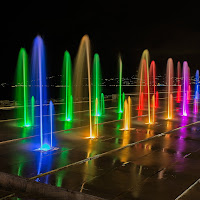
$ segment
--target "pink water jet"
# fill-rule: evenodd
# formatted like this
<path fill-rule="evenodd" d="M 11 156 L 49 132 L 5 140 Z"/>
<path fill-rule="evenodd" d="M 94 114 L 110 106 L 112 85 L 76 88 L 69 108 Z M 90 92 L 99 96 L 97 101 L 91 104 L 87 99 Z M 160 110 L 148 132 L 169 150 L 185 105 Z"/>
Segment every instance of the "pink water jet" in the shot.
<path fill-rule="evenodd" d="M 194 113 L 198 113 L 198 109 L 199 95 L 199 70 L 196 70 L 195 80 L 196 78 L 195 83 L 196 81 L 195 86 L 195 90 L 194 105 Z"/>

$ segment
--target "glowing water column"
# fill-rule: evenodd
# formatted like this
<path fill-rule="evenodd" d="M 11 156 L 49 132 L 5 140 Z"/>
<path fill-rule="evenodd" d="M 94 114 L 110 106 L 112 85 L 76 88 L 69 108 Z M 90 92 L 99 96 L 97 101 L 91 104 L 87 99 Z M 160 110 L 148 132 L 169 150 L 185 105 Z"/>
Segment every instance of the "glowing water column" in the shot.
<path fill-rule="evenodd" d="M 159 107 L 158 106 L 158 93 L 156 85 L 156 66 L 155 61 L 152 61 L 150 67 L 150 75 L 149 73 L 150 77 L 149 79 L 150 81 L 150 93 L 152 94 L 150 94 L 152 102 L 151 106 L 152 108 L 152 115 L 151 120 L 152 118 L 151 122 L 154 123 L 155 121 L 155 108 Z"/>
<path fill-rule="evenodd" d="M 198 113 L 198 107 L 199 93 L 199 70 L 196 70 L 195 80 L 196 78 L 195 83 L 195 90 L 194 105 L 194 113 Z"/>
<path fill-rule="evenodd" d="M 166 80 L 167 92 L 167 119 L 172 119 L 173 117 L 173 85 L 174 69 L 173 62 L 172 58 L 169 58 L 167 62 Z"/>
<path fill-rule="evenodd" d="M 93 134 L 92 127 L 92 122 L 91 95 L 91 60 L 90 51 L 91 53 L 90 46 L 90 41 L 88 35 L 84 35 L 80 43 L 79 49 L 77 55 L 75 64 L 74 79 L 73 78 L 74 84 L 74 99 L 77 100 L 81 100 L 82 102 L 83 96 L 83 85 L 84 73 L 85 72 L 87 71 L 87 80 L 88 90 L 89 106 L 89 115 L 90 133 L 89 138 L 95 138 L 95 135 Z M 86 68 L 88 70 L 85 70 L 85 66 Z"/>
<path fill-rule="evenodd" d="M 72 76 L 71 67 L 72 69 L 71 63 L 71 59 L 70 55 L 68 51 L 65 51 L 64 55 L 63 64 L 62 82 L 62 83 L 65 87 L 64 86 L 61 90 L 61 95 L 63 100 L 64 98 L 64 105 L 63 103 L 61 112 L 64 113 L 64 121 L 71 121 L 73 117 L 73 104 L 72 87 Z"/>
<path fill-rule="evenodd" d="M 156 96 L 156 92 L 157 94 L 156 87 L 156 66 L 155 61 L 152 61 L 150 65 L 150 74 L 149 72 L 150 78 L 149 77 L 150 87 L 150 91 L 152 95 L 154 95 L 155 98 Z M 156 105 L 155 106 L 156 108 Z"/>
<path fill-rule="evenodd" d="M 190 76 L 190 68 L 188 65 L 188 89 L 187 100 L 190 101 L 191 99 L 191 89 Z"/>
<path fill-rule="evenodd" d="M 128 100 L 129 101 L 125 100 L 124 105 L 124 116 L 123 125 L 123 129 L 121 130 L 130 130 L 131 124 L 131 99 L 129 95 Z"/>
<path fill-rule="evenodd" d="M 46 72 L 45 53 L 45 49 L 43 41 L 41 37 L 37 36 L 34 40 L 33 43 L 31 61 L 31 67 L 32 71 L 31 76 L 31 96 L 33 96 L 34 97 L 36 106 L 35 107 L 35 115 L 40 117 L 35 117 L 35 121 L 36 129 L 35 129 L 37 136 L 39 132 L 40 138 L 40 146 L 38 150 L 45 151 L 49 150 L 51 148 L 50 145 L 50 141 L 51 139 L 47 133 L 49 133 L 49 127 L 48 120 L 46 116 L 48 115 L 47 108 L 46 103 L 47 105 L 47 97 L 46 76 Z"/>
<path fill-rule="evenodd" d="M 189 87 L 189 70 L 188 63 L 185 61 L 184 60 L 183 67 L 183 99 L 182 103 L 183 101 L 182 109 L 183 107 L 183 111 L 182 115 L 184 116 L 187 116 L 188 114 L 188 103 Z"/>
<path fill-rule="evenodd" d="M 139 77 L 138 75 L 139 79 L 138 78 L 139 82 L 139 103 L 138 110 L 144 110 L 144 108 L 146 97 L 145 99 L 147 91 L 148 90 L 147 85 L 147 68 L 146 61 L 144 60 L 142 60 L 140 64 L 139 73 Z"/>
<path fill-rule="evenodd" d="M 122 93 L 122 61 L 120 55 L 119 57 L 119 88 L 118 103 L 118 113 L 122 113 L 123 112 L 123 108 Z"/>
<path fill-rule="evenodd" d="M 19 126 L 23 126 L 26 127 L 30 126 L 29 118 L 28 113 L 28 72 L 28 57 L 25 49 L 23 48 L 21 48 L 19 53 L 17 65 L 16 78 L 16 83 L 15 98 L 18 105 L 17 110 L 16 108 L 17 114 L 16 118 L 22 118 L 23 120 L 23 124 L 19 124 Z"/>
<path fill-rule="evenodd" d="M 148 115 L 148 124 L 151 124 L 151 119 L 150 102 L 150 95 L 149 78 L 149 52 L 146 48 L 146 50 L 144 50 L 142 55 L 140 63 L 138 76 L 139 78 L 139 103 L 138 110 L 143 110 L 146 103 L 147 101 Z"/>
<path fill-rule="evenodd" d="M 100 62 L 99 56 L 97 53 L 94 55 L 93 68 L 93 96 L 92 94 L 93 98 L 93 115 L 96 116 L 101 116 L 102 112 L 101 114 L 101 102 L 100 104 L 101 100 L 101 79 Z M 97 100 L 97 104 L 96 102 Z M 98 104 L 98 108 L 97 106 Z"/>
<path fill-rule="evenodd" d="M 179 61 L 177 64 L 177 98 L 176 99 L 177 103 L 180 103 L 181 101 L 181 65 Z"/>

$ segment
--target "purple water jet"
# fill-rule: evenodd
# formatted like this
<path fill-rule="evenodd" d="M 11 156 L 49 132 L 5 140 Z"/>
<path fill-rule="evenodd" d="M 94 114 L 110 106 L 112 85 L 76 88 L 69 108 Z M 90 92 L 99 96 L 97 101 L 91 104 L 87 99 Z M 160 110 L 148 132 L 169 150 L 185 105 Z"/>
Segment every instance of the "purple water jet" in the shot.
<path fill-rule="evenodd" d="M 183 67 L 183 103 L 182 107 L 183 111 L 182 115 L 185 116 L 189 115 L 188 114 L 188 100 L 187 102 L 189 91 L 189 70 L 188 63 L 185 61 L 184 60 Z"/>

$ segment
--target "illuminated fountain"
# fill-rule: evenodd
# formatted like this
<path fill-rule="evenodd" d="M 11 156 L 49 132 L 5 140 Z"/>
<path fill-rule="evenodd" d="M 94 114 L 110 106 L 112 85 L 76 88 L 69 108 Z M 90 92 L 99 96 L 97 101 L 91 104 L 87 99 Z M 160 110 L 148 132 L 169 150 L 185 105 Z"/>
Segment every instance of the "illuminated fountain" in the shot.
<path fill-rule="evenodd" d="M 102 114 L 102 110 L 101 106 L 103 106 L 102 103 L 104 102 L 100 102 L 104 99 L 101 99 L 101 95 L 102 97 L 103 93 L 101 93 L 101 79 L 100 62 L 99 55 L 97 53 L 94 55 L 93 68 L 93 96 L 92 94 L 93 98 L 93 116 L 101 116 Z M 98 104 L 98 108 L 97 106 Z"/>
<path fill-rule="evenodd" d="M 152 101 L 151 106 L 152 110 L 151 115 L 151 123 L 154 124 L 155 122 L 155 110 L 158 106 L 158 93 L 156 85 L 156 66 L 155 61 L 152 61 L 150 67 L 150 72 L 149 76 L 150 75 L 149 79 L 150 89 L 150 97 Z"/>
<path fill-rule="evenodd" d="M 181 65 L 179 61 L 177 64 L 177 98 L 176 99 L 177 103 L 180 103 L 181 101 Z"/>
<path fill-rule="evenodd" d="M 23 123 L 21 123 L 21 122 L 17 125 L 25 127 L 29 127 L 31 125 L 29 121 L 28 110 L 28 57 L 25 49 L 23 48 L 21 48 L 19 53 L 17 65 L 16 78 L 16 83 L 15 98 L 18 106 L 16 110 L 16 116 L 17 118 L 21 118 L 23 119 Z"/>
<path fill-rule="evenodd" d="M 140 63 L 138 76 L 139 78 L 139 104 L 138 109 L 139 111 L 144 110 L 144 109 L 147 103 L 148 115 L 148 124 L 149 124 L 153 123 L 151 122 L 150 107 L 150 95 L 149 78 L 149 54 L 148 50 L 144 50 L 143 54 L 142 55 Z"/>
<path fill-rule="evenodd" d="M 154 105 L 151 107 L 156 108 L 158 108 L 159 102 L 159 97 L 157 89 L 156 78 L 156 66 L 155 61 L 152 61 L 150 65 L 150 70 L 149 74 L 150 78 L 149 76 L 150 91 L 151 95 L 149 96 L 153 96 L 154 94 Z"/>
<path fill-rule="evenodd" d="M 182 100 L 183 104 L 182 107 L 183 111 L 182 114 L 183 116 L 187 116 L 188 114 L 188 103 L 189 87 L 189 69 L 188 64 L 185 60 L 184 62 L 183 65 L 183 102 Z"/>
<path fill-rule="evenodd" d="M 124 103 L 122 95 L 122 63 L 121 56 L 119 56 L 119 88 L 118 103 L 118 113 L 123 113 L 123 103 Z"/>
<path fill-rule="evenodd" d="M 35 108 L 34 110 L 35 116 L 40 116 L 35 118 L 34 122 L 36 126 L 35 125 L 36 136 L 39 133 L 40 138 L 39 147 L 37 150 L 42 151 L 47 151 L 51 149 L 52 149 L 52 139 L 51 135 L 49 136 L 50 129 L 48 117 L 47 96 L 46 75 L 45 51 L 45 49 L 43 41 L 41 37 L 37 36 L 34 40 L 33 44 L 31 62 L 31 67 L 32 71 L 31 76 L 31 95 L 34 97 L 35 101 Z"/>
<path fill-rule="evenodd" d="M 144 106 L 145 102 L 144 96 L 147 92 L 148 88 L 147 87 L 147 70 L 146 61 L 144 60 L 142 60 L 140 64 L 139 75 L 139 80 L 140 84 L 139 82 L 140 87 L 139 96 L 139 103 L 138 110 L 144 110 Z"/>
<path fill-rule="evenodd" d="M 95 115 L 95 121 L 94 121 L 96 129 L 95 128 L 96 134 L 95 132 L 96 138 L 99 136 L 98 130 L 98 126 L 99 120 L 98 122 L 99 115 Z M 95 102 L 95 106 L 98 111 L 98 106 L 99 108 L 98 103 L 98 99 L 96 98 Z"/>
<path fill-rule="evenodd" d="M 70 55 L 68 51 L 65 51 L 64 55 L 63 64 L 62 82 L 62 85 L 64 85 L 64 87 L 62 87 L 61 92 L 62 99 L 64 99 L 64 104 L 62 104 L 61 111 L 61 113 L 64 113 L 64 119 L 61 120 L 66 121 L 71 121 L 73 117 L 73 104 L 72 87 L 72 82 L 71 78 L 72 76 L 71 67 L 72 69 L 71 63 L 71 59 Z"/>
<path fill-rule="evenodd" d="M 152 98 L 152 106 L 151 119 L 151 123 L 154 124 L 155 122 L 155 107 L 156 109 L 155 104 L 155 96 L 153 93 Z"/>
<path fill-rule="evenodd" d="M 131 99 L 129 95 L 128 100 L 125 100 L 124 103 L 124 110 L 123 125 L 123 129 L 119 129 L 121 130 L 125 130 L 126 131 L 131 130 Z"/>
<path fill-rule="evenodd" d="M 91 69 L 90 46 L 90 41 L 88 35 L 84 35 L 82 39 L 81 40 L 79 48 L 77 55 L 75 64 L 74 79 L 73 78 L 74 84 L 73 82 L 74 88 L 74 97 L 75 101 L 82 101 L 83 99 L 83 89 L 87 89 L 85 88 L 83 88 L 84 83 L 83 82 L 84 78 L 87 77 L 87 82 L 88 90 L 87 96 L 89 99 L 89 123 L 90 129 L 89 138 L 94 138 L 96 137 L 92 130 L 92 120 L 91 101 L 91 72 L 90 74 Z M 81 103 L 77 103 L 76 105 L 77 109 L 79 109 L 80 111 L 82 105 Z M 87 76 L 85 73 L 83 72 L 87 72 Z"/>
<path fill-rule="evenodd" d="M 173 83 L 174 69 L 173 62 L 172 58 L 169 58 L 167 62 L 166 80 L 167 94 L 167 119 L 172 119 L 173 117 Z"/>
<path fill-rule="evenodd" d="M 190 101 L 191 99 L 191 89 L 190 76 L 190 68 L 188 65 L 188 87 L 187 96 L 187 100 Z"/>
<path fill-rule="evenodd" d="M 195 80 L 196 78 L 195 83 L 195 90 L 194 105 L 194 113 L 198 113 L 198 107 L 199 93 L 199 70 L 196 70 Z"/>

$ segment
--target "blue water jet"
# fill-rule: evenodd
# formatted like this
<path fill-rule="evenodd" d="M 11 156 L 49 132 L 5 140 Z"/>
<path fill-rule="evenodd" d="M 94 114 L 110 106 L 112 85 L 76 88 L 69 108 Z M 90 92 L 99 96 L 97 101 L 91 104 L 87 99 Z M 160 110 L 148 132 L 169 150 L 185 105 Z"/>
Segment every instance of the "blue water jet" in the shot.
<path fill-rule="evenodd" d="M 37 36 L 34 40 L 33 43 L 31 61 L 31 96 L 33 96 L 35 100 L 35 106 L 36 104 L 35 111 L 35 116 L 40 116 L 35 118 L 36 132 L 35 134 L 38 135 L 39 132 L 40 139 L 39 144 L 40 142 L 39 150 L 48 150 L 47 145 L 49 145 L 50 141 L 49 135 L 47 134 L 49 131 L 49 126 L 47 117 L 46 117 L 48 113 L 47 110 L 47 92 L 46 75 L 46 71 L 45 52 L 45 48 L 44 43 L 41 37 Z"/>
<path fill-rule="evenodd" d="M 199 70 L 196 70 L 195 80 L 196 78 L 195 85 L 195 99 L 197 99 L 198 101 L 199 95 Z"/>

